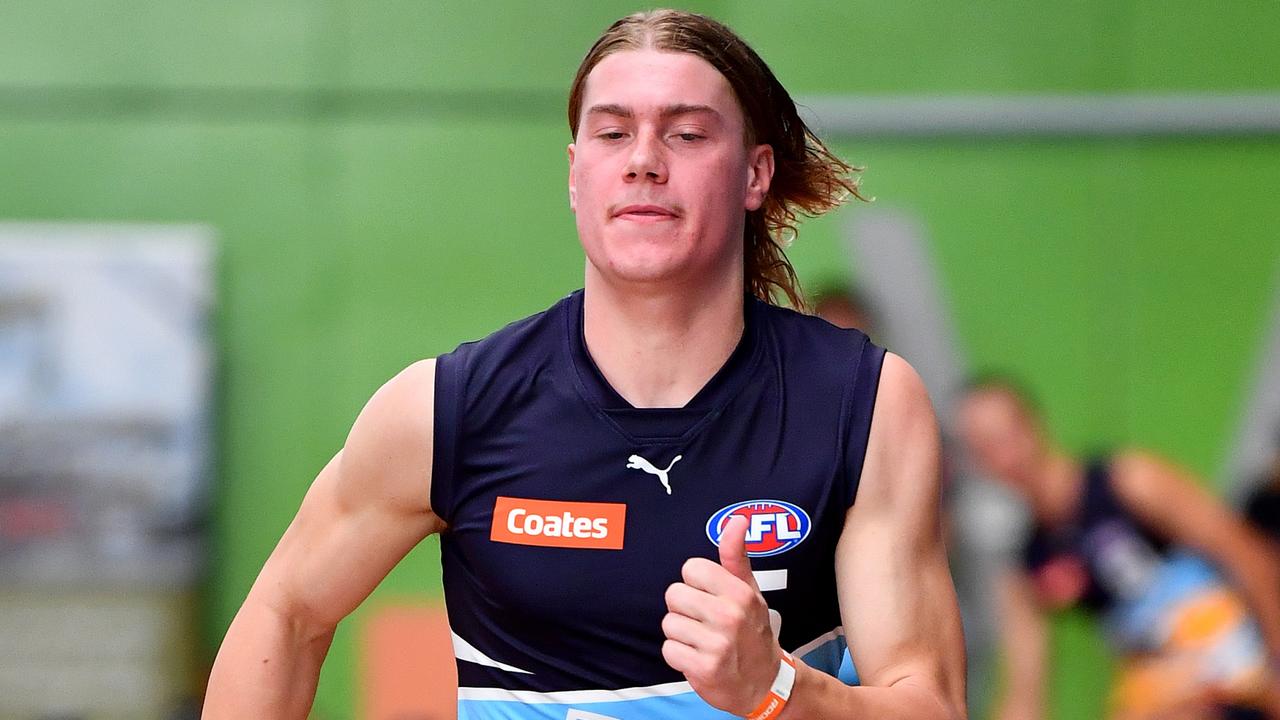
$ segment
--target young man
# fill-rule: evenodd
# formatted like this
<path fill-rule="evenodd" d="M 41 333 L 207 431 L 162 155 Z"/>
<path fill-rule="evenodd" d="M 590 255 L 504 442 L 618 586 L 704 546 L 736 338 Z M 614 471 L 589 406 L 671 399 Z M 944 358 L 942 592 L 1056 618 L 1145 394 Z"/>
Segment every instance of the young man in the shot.
<path fill-rule="evenodd" d="M 1115 720 L 1197 720 L 1269 717 L 1280 720 L 1280 689 L 1271 658 L 1280 657 L 1280 567 L 1261 540 L 1237 516 L 1201 489 L 1184 471 L 1145 451 L 1127 450 L 1080 460 L 1053 446 L 1026 396 L 1006 379 L 988 378 L 974 381 L 961 406 L 961 433 L 978 463 L 1025 498 L 1036 522 L 1024 552 L 1025 567 L 1013 570 L 1002 588 L 1008 673 L 1000 720 L 1039 720 L 1048 716 L 1044 701 L 1047 649 L 1046 612 L 1078 605 L 1100 616 L 1107 639 L 1122 661 L 1109 712 Z"/>
<path fill-rule="evenodd" d="M 788 95 L 761 60 L 729 29 L 697 14 L 657 11 L 623 18 L 606 31 L 584 59 L 570 95 L 569 197 L 586 257 L 585 287 L 545 311 L 437 359 L 413 364 L 377 392 L 359 416 L 343 449 L 320 474 L 229 629 L 211 676 L 205 718 L 304 718 L 333 629 L 426 534 L 441 533 L 444 586 L 460 680 L 458 714 L 464 718 L 898 718 L 951 720 L 964 717 L 962 639 L 938 525 L 938 441 L 935 417 L 918 377 L 906 362 L 850 332 L 769 303 L 779 291 L 798 304 L 800 295 L 779 243 L 798 212 L 821 213 L 857 189 L 843 165 L 807 131 Z"/>

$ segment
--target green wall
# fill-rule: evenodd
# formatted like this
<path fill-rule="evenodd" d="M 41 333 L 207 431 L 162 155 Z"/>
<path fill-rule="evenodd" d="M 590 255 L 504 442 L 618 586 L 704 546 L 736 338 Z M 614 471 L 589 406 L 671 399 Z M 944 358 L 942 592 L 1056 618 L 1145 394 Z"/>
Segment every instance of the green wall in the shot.
<path fill-rule="evenodd" d="M 0 218 L 204 222 L 219 230 L 220 455 L 206 636 L 211 652 L 314 475 L 338 447 L 365 398 L 398 369 L 547 305 L 580 282 L 582 261 L 566 202 L 563 97 L 578 60 L 604 25 L 636 7 L 618 2 L 373 2 L 358 0 L 121 1 L 9 0 L 0 11 Z M 884 206 L 912 211 L 926 227 L 964 343 L 976 361 L 1025 372 L 1047 405 L 1051 426 L 1075 449 L 1110 440 L 1148 444 L 1208 476 L 1220 465 L 1262 325 L 1279 254 L 1280 139 L 1211 140 L 837 140 L 846 157 L 868 166 L 866 188 Z M 1184 0 L 972 3 L 743 1 L 688 4 L 725 20 L 752 41 L 793 93 L 1002 93 L 1195 90 L 1274 91 L 1280 83 L 1280 5 L 1257 0 L 1212 7 Z M 1085 625 L 1069 617 L 1058 634 L 1057 718 L 1097 718 L 1100 650 Z M 361 611 L 341 627 L 322 676 L 315 718 L 345 718 L 354 712 L 355 654 Z M 804 277 L 844 272 L 842 216 L 808 223 L 793 253 Z M 437 593 L 435 541 L 428 541 L 391 574 L 375 600 Z"/>

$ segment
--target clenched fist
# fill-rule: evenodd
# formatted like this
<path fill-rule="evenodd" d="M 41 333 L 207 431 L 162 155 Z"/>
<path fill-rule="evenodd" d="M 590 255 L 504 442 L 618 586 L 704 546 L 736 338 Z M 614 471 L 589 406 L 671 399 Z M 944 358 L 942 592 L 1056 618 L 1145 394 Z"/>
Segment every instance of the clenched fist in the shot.
<path fill-rule="evenodd" d="M 752 573 L 745 546 L 748 520 L 741 516 L 731 516 L 724 527 L 719 544 L 719 564 L 704 558 L 690 558 L 682 567 L 682 582 L 673 583 L 664 594 L 669 611 L 661 623 L 666 638 L 662 650 L 665 661 L 674 669 L 684 674 L 695 692 L 707 703 L 721 710 L 741 716 L 749 714 L 768 694 L 781 662 L 782 651 L 771 629 L 768 608 Z"/>

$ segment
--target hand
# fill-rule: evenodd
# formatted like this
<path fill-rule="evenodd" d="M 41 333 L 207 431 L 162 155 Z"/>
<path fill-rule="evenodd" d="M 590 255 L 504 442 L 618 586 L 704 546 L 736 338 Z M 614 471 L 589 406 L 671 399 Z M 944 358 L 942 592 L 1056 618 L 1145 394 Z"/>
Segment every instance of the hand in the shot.
<path fill-rule="evenodd" d="M 690 558 L 682 567 L 683 582 L 672 583 L 665 595 L 668 612 L 661 623 L 666 639 L 662 649 L 664 659 L 671 667 L 684 674 L 695 692 L 707 703 L 721 710 L 745 717 L 768 695 L 779 667 L 782 651 L 771 630 L 767 605 L 755 581 L 745 547 L 748 522 L 743 516 L 732 516 L 725 525 L 719 544 L 720 564 L 704 558 Z"/>

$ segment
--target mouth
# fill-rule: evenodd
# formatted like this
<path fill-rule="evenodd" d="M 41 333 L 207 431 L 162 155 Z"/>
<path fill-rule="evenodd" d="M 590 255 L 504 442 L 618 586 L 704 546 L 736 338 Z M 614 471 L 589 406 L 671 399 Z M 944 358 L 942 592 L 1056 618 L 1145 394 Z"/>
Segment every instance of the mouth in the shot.
<path fill-rule="evenodd" d="M 617 210 L 614 214 L 614 218 L 637 222 L 658 222 L 677 219 L 678 215 L 671 209 L 656 205 L 628 205 Z"/>

